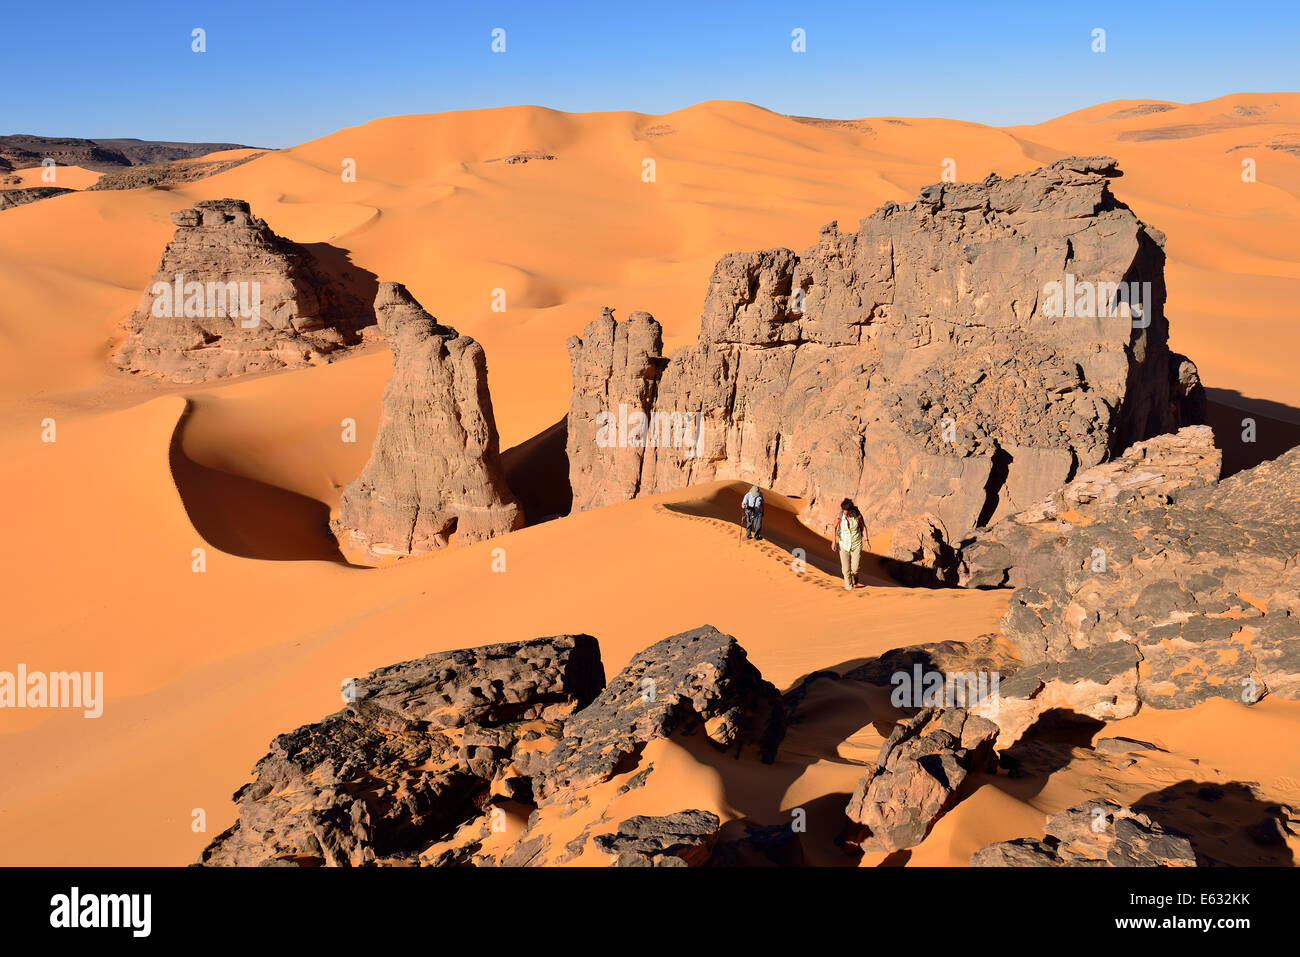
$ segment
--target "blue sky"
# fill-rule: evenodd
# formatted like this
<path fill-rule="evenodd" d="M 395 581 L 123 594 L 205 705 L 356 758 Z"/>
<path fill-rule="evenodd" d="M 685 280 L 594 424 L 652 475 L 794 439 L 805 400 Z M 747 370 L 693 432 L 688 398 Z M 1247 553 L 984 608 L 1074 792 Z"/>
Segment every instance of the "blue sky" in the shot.
<path fill-rule="evenodd" d="M 164 2 L 65 0 L 55 4 L 10 3 L 0 35 L 0 133 L 239 142 L 258 146 L 285 147 L 381 116 L 528 103 L 575 111 L 628 109 L 658 114 L 712 98 L 745 100 L 782 112 L 825 116 L 936 115 L 996 124 L 1033 123 L 1099 102 L 1126 97 L 1191 102 L 1235 92 L 1300 90 L 1300 3 L 1291 2 L 1065 4 L 1054 2 L 1000 4 L 755 2 L 727 4 L 662 2 L 524 3 L 242 0 L 168 0 Z M 206 30 L 207 52 L 191 52 L 191 30 Z M 1091 52 L 1093 28 L 1106 30 L 1106 53 Z M 506 53 L 491 52 L 491 31 L 506 30 Z M 791 30 L 806 31 L 806 53 L 791 52 Z"/>

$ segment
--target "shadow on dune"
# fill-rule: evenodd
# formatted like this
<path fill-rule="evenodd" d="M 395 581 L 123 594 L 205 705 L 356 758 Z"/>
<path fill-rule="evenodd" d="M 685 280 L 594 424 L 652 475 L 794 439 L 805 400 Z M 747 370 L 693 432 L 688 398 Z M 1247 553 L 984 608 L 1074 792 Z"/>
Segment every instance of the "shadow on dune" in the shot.
<path fill-rule="evenodd" d="M 802 678 L 783 695 L 792 717 L 774 765 L 760 765 L 752 754 L 723 753 L 703 740 L 702 735 L 674 736 L 696 759 L 718 773 L 727 804 L 742 816 L 723 827 L 722 840 L 739 842 L 736 859 L 727 863 L 752 866 L 856 866 L 863 857 L 843 844 L 852 825 L 844 812 L 852 794 L 836 790 L 800 803 L 807 829 L 796 835 L 791 827 L 793 807 L 782 808 L 788 791 L 812 765 L 828 760 L 853 768 L 853 778 L 861 777 L 876 758 L 865 750 L 860 761 L 842 756 L 841 746 L 870 724 L 884 737 L 903 714 L 888 701 L 889 689 L 850 679 L 840 669 L 817 671 Z M 1203 865 L 1254 866 L 1292 866 L 1297 862 L 1285 839 L 1291 810 L 1279 804 L 1262 801 L 1247 784 L 1203 782 L 1188 779 L 1125 803 L 1168 830 L 1187 836 Z M 1029 802 L 1056 772 L 1068 767 L 1106 725 L 1063 710 L 1046 713 L 1018 742 L 1000 753 L 1000 773 L 971 772 L 958 791 L 952 806 L 959 805 L 986 784 L 1006 790 L 1003 775 L 1035 786 L 1010 789 L 1018 801 Z M 904 849 L 877 860 L 877 866 L 906 866 L 913 852 Z"/>
<path fill-rule="evenodd" d="M 1131 803 L 1133 807 L 1164 827 L 1188 836 L 1198 856 L 1208 858 L 1211 862 L 1233 866 L 1291 866 L 1295 864 L 1294 855 L 1286 844 L 1280 824 L 1286 819 L 1282 806 L 1261 801 L 1249 787 L 1240 783 L 1213 783 L 1184 780 L 1142 797 Z"/>
<path fill-rule="evenodd" d="M 1081 715 L 1067 709 L 1054 708 L 1046 711 L 1009 747 L 999 752 L 999 765 L 1009 776 L 1037 785 L 1029 788 L 1017 787 L 1016 794 L 1019 799 L 1028 800 L 1042 791 L 1051 775 L 1069 765 L 1075 759 L 1075 749 L 1091 749 L 1094 738 L 1107 727 L 1104 722 Z"/>
<path fill-rule="evenodd" d="M 352 336 L 345 335 L 350 344 L 360 340 L 360 330 L 378 324 L 374 309 L 374 304 L 378 289 L 378 276 L 351 262 L 351 251 L 325 242 L 299 244 L 313 256 L 315 267 L 325 282 L 325 288 L 338 298 L 338 307 L 350 315 L 354 332 Z"/>
<path fill-rule="evenodd" d="M 1215 433 L 1215 443 L 1223 453 L 1223 476 L 1226 477 L 1277 457 L 1300 444 L 1300 409 L 1268 400 L 1247 397 L 1234 390 L 1207 388 L 1208 409 L 1207 422 Z M 1245 419 L 1254 419 L 1254 442 L 1244 441 Z"/>
<path fill-rule="evenodd" d="M 329 507 L 317 500 L 258 481 L 204 466 L 191 460 L 182 449 L 182 435 L 192 408 L 188 404 L 174 431 L 169 450 L 171 472 L 188 518 L 207 545 L 237 557 L 279 561 L 328 561 L 348 565 L 328 527 Z"/>
<path fill-rule="evenodd" d="M 724 827 L 722 840 L 742 842 L 736 864 L 754 866 L 814 864 L 820 866 L 856 866 L 862 855 L 846 848 L 843 842 L 851 823 L 844 812 L 852 793 L 837 790 L 800 802 L 805 831 L 794 833 L 795 807 L 782 807 L 788 791 L 815 763 L 828 761 L 845 766 L 854 784 L 876 760 L 875 747 L 862 748 L 860 757 L 841 756 L 841 746 L 870 725 L 884 738 L 903 714 L 889 703 L 889 689 L 846 678 L 843 671 L 862 663 L 854 661 L 834 669 L 818 670 L 799 679 L 782 695 L 790 720 L 773 765 L 760 764 L 750 748 L 742 755 L 718 750 L 697 735 L 675 737 L 698 761 L 718 773 L 727 804 L 742 816 Z M 882 866 L 905 864 L 910 855 L 905 852 L 881 861 Z"/>
<path fill-rule="evenodd" d="M 501 460 L 507 483 L 524 510 L 527 526 L 536 525 L 568 514 L 572 507 L 572 491 L 569 478 L 569 463 L 566 449 L 567 435 L 567 416 L 552 426 L 502 453 Z"/>

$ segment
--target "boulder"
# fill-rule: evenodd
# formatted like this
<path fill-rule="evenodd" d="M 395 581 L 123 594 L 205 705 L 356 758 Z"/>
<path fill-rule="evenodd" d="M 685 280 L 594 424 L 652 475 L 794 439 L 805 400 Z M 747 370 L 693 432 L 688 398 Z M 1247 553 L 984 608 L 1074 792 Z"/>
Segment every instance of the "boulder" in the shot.
<path fill-rule="evenodd" d="M 1211 428 L 1199 424 L 1133 444 L 1115 459 L 1087 469 L 1033 505 L 971 535 L 953 555 L 926 557 L 944 580 L 969 587 L 1032 586 L 1054 570 L 1051 558 L 1061 541 L 1079 526 L 1103 519 L 1120 508 L 1126 511 L 1171 504 L 1191 491 L 1217 484 L 1223 462 Z"/>
<path fill-rule="evenodd" d="M 995 724 L 962 708 L 926 708 L 896 726 L 880 749 L 876 764 L 859 780 L 845 813 L 857 825 L 847 843 L 864 851 L 893 851 L 914 847 L 922 842 L 936 822 L 958 799 L 958 792 L 970 771 L 989 771 L 997 729 Z"/>
<path fill-rule="evenodd" d="M 609 779 L 635 759 L 651 739 L 700 730 L 719 748 L 734 750 L 753 746 L 762 760 L 770 762 L 785 731 L 785 714 L 779 693 L 752 665 L 737 640 L 707 625 L 665 639 L 637 654 L 592 703 L 566 725 L 565 739 L 552 751 L 536 783 L 539 805 L 569 802 L 578 793 Z"/>
<path fill-rule="evenodd" d="M 477 852 L 471 860 L 479 866 L 552 866 L 574 862 L 628 866 L 700 866 L 707 862 L 724 866 L 739 859 L 735 842 L 717 843 L 721 821 L 712 811 L 694 810 L 656 817 L 626 816 L 624 800 L 664 804 L 674 799 L 675 777 L 659 775 L 647 746 L 657 739 L 699 734 L 730 757 L 771 763 L 785 730 L 785 710 L 777 690 L 762 678 L 734 638 L 707 625 L 660 641 L 635 656 L 588 708 L 566 722 L 564 735 L 531 778 L 536 805 L 524 830 L 512 844 L 493 853 Z M 622 820 L 616 833 L 610 834 L 611 822 Z M 561 842 L 556 834 L 575 835 Z"/>
<path fill-rule="evenodd" d="M 686 810 L 667 815 L 657 816 L 636 815 L 619 823 L 616 833 L 597 835 L 594 840 L 596 845 L 602 852 L 615 858 L 614 867 L 678 867 L 703 866 L 709 861 L 720 830 L 720 820 L 715 813 L 699 810 Z"/>
<path fill-rule="evenodd" d="M 974 853 L 970 859 L 971 866 L 1043 866 L 1192 867 L 1198 864 L 1196 853 L 1187 837 L 1167 830 L 1146 815 L 1110 801 L 1102 800 L 1076 806 L 1048 818 L 1045 838 L 1025 838 L 992 844 Z"/>

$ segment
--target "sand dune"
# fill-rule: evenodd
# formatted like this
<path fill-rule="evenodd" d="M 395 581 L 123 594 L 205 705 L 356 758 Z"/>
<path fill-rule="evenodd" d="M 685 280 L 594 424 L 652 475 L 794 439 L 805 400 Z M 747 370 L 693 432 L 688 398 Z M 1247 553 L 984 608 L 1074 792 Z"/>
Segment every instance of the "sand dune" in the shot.
<path fill-rule="evenodd" d="M 831 218 L 848 227 L 883 202 L 908 200 L 954 159 L 958 179 L 1017 173 L 1064 155 L 1112 153 L 1126 172 L 1115 192 L 1166 234 L 1173 346 L 1196 359 L 1206 383 L 1243 407 L 1270 410 L 1279 432 L 1300 403 L 1293 358 L 1300 344 L 1293 306 L 1300 294 L 1300 159 L 1283 147 L 1300 133 L 1300 94 L 1240 94 L 1191 105 L 1117 100 L 1033 126 L 1001 129 L 944 119 L 870 118 L 849 123 L 806 122 L 742 103 L 709 102 L 658 117 L 633 113 L 571 114 L 531 107 L 379 119 L 177 188 L 76 193 L 0 213 L 0 437 L 8 502 L 5 567 L 13 623 L 0 666 L 104 671 L 109 700 L 100 720 L 54 712 L 9 711 L 0 730 L 9 773 L 0 785 L 0 862 L 55 864 L 187 864 L 233 814 L 229 798 L 273 735 L 336 709 L 342 679 L 431 651 L 566 632 L 597 635 L 609 674 L 658 638 L 707 622 L 738 636 L 763 674 L 783 689 L 814 669 L 845 667 L 891 648 L 937 638 L 967 639 L 996 629 L 1006 594 L 900 589 L 869 560 L 867 589 L 844 595 L 825 543 L 797 524 L 791 504 L 774 499 L 768 543 L 739 542 L 735 487 L 713 485 L 548 522 L 498 540 L 376 570 L 349 567 L 334 550 L 323 522 L 369 454 L 391 359 L 382 346 L 330 366 L 186 388 L 110 371 L 107 359 L 173 231 L 168 214 L 203 198 L 241 197 L 279 233 L 303 243 L 329 243 L 382 280 L 401 280 L 435 315 L 484 343 L 503 450 L 518 445 L 516 475 L 549 460 L 541 435 L 566 413 L 570 380 L 564 341 L 607 306 L 653 311 L 672 347 L 694 338 L 708 273 L 727 250 L 808 245 Z M 1081 759 L 1012 788 L 986 781 L 911 857 L 911 863 L 960 863 L 983 843 L 1040 831 L 1042 816 L 1099 791 L 1134 796 L 1161 791 L 1202 759 L 1207 780 L 1260 780 L 1279 801 L 1300 799 L 1297 755 L 1237 744 L 1294 732 L 1300 705 L 1268 701 L 1250 710 L 1212 704 L 1184 713 L 1144 713 L 1107 731 L 1165 742 L 1174 763 L 1109 774 Z M 879 742 L 868 717 L 881 702 L 836 700 L 828 690 L 822 719 L 794 733 L 783 748 L 783 792 L 750 795 L 682 741 L 661 744 L 685 790 L 722 814 L 770 814 L 850 789 Z M 792 572 L 790 550 L 807 548 L 810 568 Z M 1258 182 L 1242 183 L 1242 158 L 1256 159 Z M 39 441 L 44 418 L 57 420 L 57 442 Z M 357 420 L 357 442 L 341 441 L 342 419 Z M 506 549 L 507 572 L 491 571 L 491 550 Z M 190 829 L 193 808 L 207 811 L 206 834 Z M 206 572 L 192 572 L 193 549 L 206 549 Z M 556 158 L 492 162 L 530 150 Z M 492 312 L 494 290 L 505 289 L 506 311 Z M 355 160 L 357 182 L 342 179 L 344 161 Z"/>
<path fill-rule="evenodd" d="M 15 178 L 18 182 L 0 186 L 0 188 L 28 188 L 44 186 L 53 186 L 68 189 L 81 190 L 93 185 L 103 173 L 76 166 L 67 166 L 61 165 L 53 168 L 53 182 L 48 179 L 46 167 L 40 166 L 27 168 L 0 175 L 0 180 L 8 177 Z"/>

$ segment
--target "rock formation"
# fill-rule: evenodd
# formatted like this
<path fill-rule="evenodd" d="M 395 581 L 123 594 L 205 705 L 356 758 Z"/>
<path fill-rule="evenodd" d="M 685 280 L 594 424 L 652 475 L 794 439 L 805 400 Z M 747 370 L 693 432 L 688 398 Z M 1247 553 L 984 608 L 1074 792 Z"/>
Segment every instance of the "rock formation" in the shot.
<path fill-rule="evenodd" d="M 40 166 L 45 159 L 54 159 L 60 166 L 71 165 L 91 170 L 108 171 L 144 164 L 153 164 L 199 157 L 216 152 L 249 148 L 238 144 L 220 143 L 193 143 L 162 141 L 147 141 L 131 138 L 114 138 L 92 139 L 40 136 L 28 134 L 0 135 L 0 169 L 19 169 Z"/>
<path fill-rule="evenodd" d="M 202 853 L 200 864 L 342 866 L 407 863 L 434 865 L 532 866 L 576 860 L 627 866 L 699 866 L 709 861 L 721 828 L 717 814 L 695 808 L 661 816 L 615 816 L 618 798 L 634 790 L 656 786 L 653 763 L 641 760 L 645 746 L 656 738 L 702 732 L 718 747 L 771 759 L 785 727 L 780 697 L 749 662 L 735 639 L 707 626 L 662 640 L 636 657 L 607 687 L 596 639 L 586 636 L 563 636 L 443 653 L 377 670 L 346 687 L 344 710 L 273 740 L 271 751 L 256 766 L 254 780 L 235 793 L 240 818 Z M 515 839 L 491 844 L 507 806 L 532 810 L 527 827 Z M 556 819 L 578 836 L 551 844 Z"/>
<path fill-rule="evenodd" d="M 544 866 L 573 862 L 635 866 L 681 866 L 670 855 L 689 865 L 732 862 L 738 857 L 729 841 L 719 862 L 710 857 L 721 830 L 713 813 L 694 809 L 657 817 L 620 818 L 620 802 L 631 792 L 657 795 L 660 801 L 672 801 L 661 789 L 674 787 L 673 778 L 658 778 L 655 763 L 645 752 L 658 738 L 701 735 L 715 748 L 737 758 L 770 762 L 785 731 L 785 713 L 778 691 L 759 675 L 736 640 L 707 625 L 657 642 L 634 657 L 593 703 L 565 724 L 565 736 L 552 750 L 532 781 L 537 806 L 516 842 L 495 854 L 477 852 L 471 861 L 477 865 Z M 556 832 L 577 834 L 563 843 L 555 839 Z M 620 819 L 617 834 L 608 833 Z"/>
<path fill-rule="evenodd" d="M 955 568 L 966 583 L 1016 583 L 1001 629 L 1015 644 L 1023 667 L 1001 683 L 994 719 L 1004 730 L 999 745 L 1009 743 L 1049 709 L 1101 720 L 1128 717 L 1144 705 L 1160 708 L 1187 708 L 1215 696 L 1252 704 L 1270 694 L 1295 699 L 1300 691 L 1300 449 L 1215 483 L 1220 458 L 1206 430 L 1188 430 L 1143 444 L 1108 467 L 1087 473 L 1036 507 L 982 531 L 963 547 Z"/>
<path fill-rule="evenodd" d="M 1141 222 L 1108 188 L 1118 170 L 1112 158 L 1073 158 L 1008 179 L 928 186 L 912 204 L 887 204 L 846 235 L 832 223 L 802 255 L 783 249 L 725 255 L 712 272 L 698 340 L 662 363 L 658 324 L 642 313 L 620 326 L 607 313 L 569 344 L 574 383 L 568 426 L 574 506 L 582 508 L 715 479 L 742 479 L 805 500 L 804 520 L 825 531 L 845 494 L 856 498 L 872 528 L 929 514 L 945 543 L 958 543 L 967 531 L 1033 504 L 1080 472 L 1118 454 L 1134 442 L 1201 420 L 1205 402 L 1193 365 L 1167 348 L 1162 234 Z M 635 422 L 612 443 L 600 441 L 600 425 L 620 416 L 619 404 L 656 418 L 638 443 Z"/>
<path fill-rule="evenodd" d="M 615 867 L 679 867 L 702 866 L 709 862 L 720 828 L 720 818 L 711 812 L 699 810 L 687 810 L 663 816 L 638 815 L 621 822 L 615 833 L 598 835 L 594 841 L 602 852 L 615 858 Z"/>
<path fill-rule="evenodd" d="M 372 454 L 360 475 L 344 490 L 338 516 L 330 524 L 345 549 L 362 549 L 372 558 L 417 554 L 445 546 L 453 532 L 462 543 L 482 540 L 522 527 L 525 517 L 506 484 L 500 461 L 498 437 L 487 382 L 486 357 L 478 342 L 436 322 L 400 283 L 381 283 L 374 307 L 380 329 L 392 347 L 394 369 L 382 396 L 382 412 Z"/>
<path fill-rule="evenodd" d="M 617 322 L 607 306 L 600 317 L 587 325 L 582 338 L 572 337 L 567 342 L 574 386 L 571 397 L 566 448 L 571 476 L 589 476 L 592 480 L 574 484 L 573 509 L 581 510 L 634 498 L 641 490 L 643 451 L 640 441 L 646 438 L 658 381 L 668 361 L 662 357 L 662 335 L 660 325 L 646 312 L 635 312 L 623 323 Z M 601 434 L 589 434 L 572 423 L 589 424 Z M 638 416 L 644 419 L 639 435 L 636 431 Z"/>
<path fill-rule="evenodd" d="M 876 764 L 861 778 L 845 811 L 849 818 L 861 826 L 848 840 L 865 851 L 894 851 L 919 845 L 935 823 L 956 801 L 959 789 L 970 772 L 989 770 L 997 728 L 992 722 L 959 708 L 926 708 L 896 726 L 880 749 Z"/>
<path fill-rule="evenodd" d="M 72 192 L 72 189 L 50 186 L 8 189 L 0 190 L 0 210 L 15 208 L 19 206 Z"/>
<path fill-rule="evenodd" d="M 1077 806 L 1048 818 L 1044 840 L 1025 838 L 992 844 L 974 853 L 969 860 L 973 866 L 1042 866 L 1195 867 L 1199 861 L 1187 837 L 1168 831 L 1146 815 L 1109 801 L 1102 800 Z"/>
<path fill-rule="evenodd" d="M 566 726 L 566 738 L 552 751 L 536 792 L 541 804 L 565 802 L 576 792 L 606 781 L 629 759 L 635 757 L 649 740 L 698 727 L 720 748 L 755 747 L 762 759 L 770 762 L 785 730 L 781 696 L 754 668 L 736 639 L 708 625 L 664 639 L 635 656 L 594 702 Z"/>
<path fill-rule="evenodd" d="M 384 860 L 409 859 L 480 812 L 494 788 L 507 795 L 529 798 L 529 776 L 570 715 L 591 701 L 605 683 L 597 641 L 580 634 L 433 655 L 377 670 L 343 690 L 349 704 L 338 713 L 274 739 L 270 752 L 256 765 L 254 780 L 234 794 L 240 818 L 204 850 L 200 862 L 212 865 L 266 864 L 356 866 Z"/>
<path fill-rule="evenodd" d="M 299 367 L 330 361 L 346 348 L 360 343 L 362 328 L 373 323 L 373 286 L 362 271 L 344 264 L 327 263 L 320 254 L 275 234 L 241 199 L 205 200 L 171 215 L 177 229 L 127 326 L 127 335 L 115 361 L 127 371 L 151 373 L 179 382 L 197 382 L 249 373 Z"/>
<path fill-rule="evenodd" d="M 117 190 L 147 188 L 171 189 L 177 186 L 201 180 L 244 164 L 265 155 L 265 150 L 237 158 L 217 160 L 182 159 L 132 166 L 104 173 L 88 190 Z"/>
<path fill-rule="evenodd" d="M 1129 511 L 1172 503 L 1190 491 L 1216 484 L 1220 476 L 1222 453 L 1215 447 L 1213 434 L 1208 426 L 1191 426 L 1172 434 L 1161 435 L 1133 445 L 1115 459 L 1081 472 L 1077 477 L 1036 504 L 976 533 L 970 541 L 961 543 L 960 557 L 952 554 L 945 565 L 943 558 L 928 554 L 917 563 L 936 569 L 942 578 L 967 587 L 1024 586 L 1057 572 L 1055 556 L 1062 539 L 1081 526 L 1104 518 L 1119 508 Z"/>

